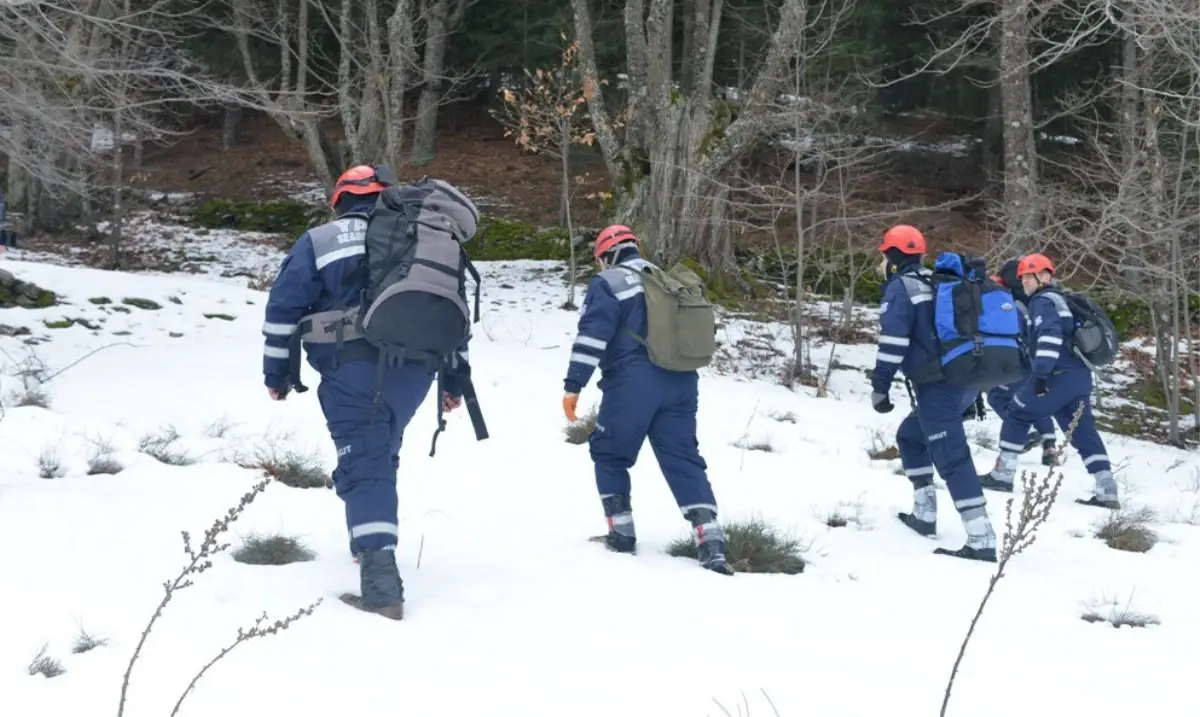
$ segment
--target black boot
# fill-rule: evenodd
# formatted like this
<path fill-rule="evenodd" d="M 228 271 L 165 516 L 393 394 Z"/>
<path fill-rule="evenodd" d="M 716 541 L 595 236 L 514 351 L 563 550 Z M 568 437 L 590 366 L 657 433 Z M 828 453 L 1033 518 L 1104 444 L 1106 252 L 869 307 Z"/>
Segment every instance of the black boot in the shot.
<path fill-rule="evenodd" d="M 1031 428 L 1021 453 L 1026 453 L 1035 448 L 1038 444 L 1042 442 L 1042 436 L 1038 430 Z"/>
<path fill-rule="evenodd" d="M 979 476 L 980 483 L 983 488 L 996 491 L 1010 493 L 1014 491 L 1014 483 L 1002 481 L 997 479 L 990 473 Z"/>
<path fill-rule="evenodd" d="M 1052 467 L 1057 465 L 1056 456 L 1056 441 L 1045 441 L 1042 445 L 1042 459 L 1041 461 L 1043 466 Z"/>
<path fill-rule="evenodd" d="M 358 555 L 360 571 L 361 595 L 346 593 L 339 597 L 343 602 L 363 611 L 378 614 L 393 620 L 403 619 L 403 584 L 395 560 L 394 549 L 364 551 Z"/>
<path fill-rule="evenodd" d="M 636 552 L 636 534 L 633 521 L 630 496 L 626 494 L 610 494 L 601 497 L 603 510 L 609 530 L 607 534 L 593 539 L 598 541 L 602 540 L 607 548 L 614 552 L 631 554 Z"/>
<path fill-rule="evenodd" d="M 698 559 L 701 566 L 706 569 L 724 575 L 733 575 L 733 570 L 728 566 L 725 552 L 726 548 L 725 533 L 718 521 L 715 512 L 707 508 L 693 508 L 685 513 L 685 517 L 693 527 L 697 548 Z"/>

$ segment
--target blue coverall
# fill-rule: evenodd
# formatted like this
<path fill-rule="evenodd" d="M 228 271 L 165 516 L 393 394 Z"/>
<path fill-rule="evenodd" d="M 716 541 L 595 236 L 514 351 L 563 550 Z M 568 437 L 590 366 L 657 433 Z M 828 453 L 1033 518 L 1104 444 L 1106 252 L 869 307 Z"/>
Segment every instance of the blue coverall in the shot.
<path fill-rule="evenodd" d="M 1029 306 L 1030 319 L 1028 342 L 1033 349 L 1032 378 L 1016 392 L 1012 400 L 1012 410 L 1002 426 L 1000 438 L 1000 455 L 990 476 L 997 481 L 1011 484 L 1015 477 L 1018 455 L 1031 424 L 1037 420 L 1052 417 L 1065 433 L 1081 405 L 1082 413 L 1078 424 L 1071 437 L 1071 445 L 1077 449 L 1095 484 L 1092 503 L 1116 505 L 1118 498 L 1118 490 L 1105 447 L 1096 426 L 1091 404 L 1093 381 L 1091 370 L 1071 350 L 1075 328 L 1074 317 L 1065 299 L 1056 285 L 1048 284 L 1031 295 Z"/>
<path fill-rule="evenodd" d="M 397 469 L 404 430 L 429 392 L 435 375 L 426 365 L 408 362 L 385 369 L 381 401 L 375 402 L 377 360 L 368 356 L 341 361 L 337 344 L 303 343 L 309 364 L 320 374 L 318 398 L 337 452 L 337 466 L 332 476 L 337 494 L 344 502 L 350 549 L 353 554 L 396 548 L 398 533 Z M 374 208 L 373 199 L 353 206 L 341 219 L 310 229 L 295 242 L 270 290 L 263 329 L 265 340 L 263 369 L 266 386 L 285 390 L 289 385 L 288 345 L 302 318 L 313 313 L 335 309 L 339 299 L 345 307 L 358 305 L 367 274 L 358 270 L 365 260 L 366 215 Z M 444 389 L 455 398 L 462 394 L 452 376 L 445 376 Z M 362 350 L 367 343 L 361 339 L 344 342 L 344 350 Z M 466 342 L 459 350 L 459 363 L 468 362 Z"/>
<path fill-rule="evenodd" d="M 725 539 L 717 517 L 716 499 L 707 476 L 707 465 L 697 448 L 698 377 L 697 371 L 668 371 L 652 364 L 646 348 L 630 335 L 647 336 L 647 319 L 644 289 L 638 269 L 647 263 L 632 246 L 618 254 L 616 264 L 593 277 L 588 285 L 564 384 L 564 392 L 578 394 L 588 383 L 595 369 L 600 368 L 602 398 L 595 429 L 588 442 L 594 466 L 596 483 L 611 532 L 628 538 L 631 545 L 635 535 L 630 502 L 631 484 L 629 472 L 647 438 L 680 510 L 696 529 L 698 542 Z"/>
<path fill-rule="evenodd" d="M 977 550 L 995 550 L 995 534 L 986 510 L 986 502 L 967 442 L 962 420 L 963 412 L 974 402 L 978 392 L 954 387 L 941 380 L 921 383 L 913 381 L 916 405 L 897 430 L 896 439 L 903 470 L 915 489 L 913 514 L 901 514 L 901 519 L 920 534 L 931 535 L 936 532 L 937 500 L 933 479 L 935 468 L 945 481 L 967 534 L 967 547 Z M 897 371 L 901 371 L 911 380 L 938 359 L 933 322 L 932 288 L 917 277 L 930 272 L 914 263 L 900 268 L 887 280 L 881 305 L 879 345 L 872 377 L 872 389 L 877 394 L 888 395 Z"/>

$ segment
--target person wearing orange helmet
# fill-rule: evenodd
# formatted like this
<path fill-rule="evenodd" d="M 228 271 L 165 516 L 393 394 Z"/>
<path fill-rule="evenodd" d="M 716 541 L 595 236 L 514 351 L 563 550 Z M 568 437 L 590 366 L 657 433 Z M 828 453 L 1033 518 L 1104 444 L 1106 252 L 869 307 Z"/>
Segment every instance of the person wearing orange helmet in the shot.
<path fill-rule="evenodd" d="M 389 167 L 352 166 L 336 182 L 329 201 L 337 220 L 311 228 L 298 238 L 284 261 L 271 287 L 265 308 L 263 373 L 268 394 L 272 400 L 284 401 L 292 389 L 307 390 L 299 381 L 301 346 L 321 380 L 316 392 L 338 457 L 333 476 L 334 488 L 344 503 L 350 549 L 360 566 L 361 595 L 342 595 L 343 601 L 362 610 L 398 620 L 403 616 L 404 590 L 395 557 L 398 534 L 397 468 L 404 430 L 429 393 L 435 376 L 428 365 L 406 360 L 387 365 L 379 360 L 379 349 L 360 335 L 347 335 L 350 329 L 339 325 L 339 340 L 331 341 L 320 336 L 328 320 L 313 317 L 343 315 L 360 305 L 369 280 L 367 246 L 369 222 L 380 195 L 396 181 Z M 432 180 L 446 204 L 473 234 L 479 213 L 470 200 L 449 185 Z M 443 381 L 442 410 L 450 411 L 462 404 L 456 376 Z M 459 362 L 468 376 L 466 341 L 458 349 Z"/>
<path fill-rule="evenodd" d="M 996 538 L 963 427 L 963 415 L 975 402 L 978 390 L 957 388 L 942 379 L 934 324 L 933 295 L 929 271 L 920 265 L 927 248 L 925 238 L 917 228 L 904 224 L 890 227 L 878 248 L 886 262 L 884 293 L 880 308 L 880 328 L 876 361 L 871 378 L 872 390 L 871 403 L 879 414 L 894 410 L 889 396 L 896 373 L 901 371 L 913 385 L 914 409 L 901 421 L 895 436 L 904 473 L 914 487 L 913 511 L 899 513 L 897 518 L 916 533 L 928 537 L 937 534 L 937 492 L 933 481 L 935 471 L 943 477 L 966 531 L 967 541 L 960 549 L 936 548 L 935 553 L 968 559 L 996 562 Z"/>
<path fill-rule="evenodd" d="M 1074 314 L 1054 279 L 1056 270 L 1052 261 L 1043 254 L 1035 253 L 1020 258 L 1017 272 L 1029 302 L 1028 342 L 1034 352 L 1031 379 L 1014 394 L 1012 401 L 1013 409 L 1002 425 L 999 445 L 1000 453 L 991 472 L 982 478 L 985 488 L 1007 492 L 1012 492 L 1020 449 L 1032 423 L 1052 416 L 1065 433 L 1082 405 L 1082 415 L 1070 439 L 1094 481 L 1093 496 L 1076 502 L 1086 505 L 1119 509 L 1118 489 L 1105 446 L 1096 426 L 1091 404 L 1093 381 L 1091 369 L 1071 348 L 1076 327 Z"/>
<path fill-rule="evenodd" d="M 577 420 L 578 398 L 598 367 L 602 400 L 588 446 L 608 531 L 603 540 L 610 551 L 633 554 L 637 545 L 631 503 L 630 472 L 647 437 L 679 508 L 695 532 L 700 566 L 721 574 L 732 574 L 725 556 L 725 533 L 717 517 L 717 504 L 697 442 L 698 378 L 697 371 L 670 371 L 653 364 L 641 337 L 647 336 L 648 316 L 641 272 L 652 265 L 641 256 L 636 234 L 626 225 L 612 225 L 599 232 L 593 252 L 600 271 L 588 284 L 564 382 L 563 412 L 569 421 Z"/>
<path fill-rule="evenodd" d="M 1017 273 L 1020 257 L 1005 260 L 992 280 L 1010 290 L 1015 300 L 1019 313 L 1023 332 L 1027 332 L 1029 323 L 1028 306 L 1029 298 L 1026 294 Z M 1026 453 L 1040 443 L 1042 448 L 1042 464 L 1046 466 L 1055 465 L 1057 441 L 1054 422 L 1051 417 L 1047 416 L 1035 421 L 1025 442 L 1022 453 Z M 1021 384 L 995 387 L 987 392 L 986 397 L 989 406 L 1003 421 L 1011 413 L 1012 399 Z"/>

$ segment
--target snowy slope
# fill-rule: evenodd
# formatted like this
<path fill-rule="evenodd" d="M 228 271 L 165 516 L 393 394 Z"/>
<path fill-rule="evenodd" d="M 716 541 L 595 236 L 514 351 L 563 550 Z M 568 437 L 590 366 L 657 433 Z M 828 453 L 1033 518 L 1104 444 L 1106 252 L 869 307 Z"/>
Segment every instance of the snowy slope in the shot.
<path fill-rule="evenodd" d="M 436 409 L 428 401 L 411 425 L 401 459 L 401 566 L 409 599 L 401 624 L 352 611 L 334 598 L 358 584 L 348 553 L 341 504 L 331 491 L 270 486 L 234 527 L 231 537 L 278 532 L 301 536 L 317 554 L 315 561 L 282 567 L 243 566 L 225 554 L 169 605 L 134 673 L 127 716 L 165 716 L 198 669 L 264 610 L 279 619 L 321 597 L 326 603 L 283 633 L 242 645 L 207 674 L 179 714 L 245 716 L 361 714 L 683 717 L 735 712 L 744 695 L 751 714 L 772 714 L 764 691 L 782 716 L 923 717 L 937 713 L 947 673 L 992 567 L 931 555 L 934 546 L 961 546 L 963 532 L 944 491 L 938 542 L 911 535 L 892 516 L 910 502 L 910 490 L 893 463 L 867 458 L 875 433 L 892 433 L 907 409 L 902 389 L 892 395 L 900 409 L 885 417 L 871 412 L 859 369 L 835 372 L 830 399 L 768 383 L 707 374 L 702 381 L 700 440 L 725 518 L 760 516 L 803 535 L 811 562 L 804 574 L 716 576 L 657 550 L 686 530 L 647 448 L 633 474 L 641 555 L 617 557 L 584 540 L 604 529 L 586 448 L 564 443 L 558 398 L 576 315 L 561 310 L 560 272 L 542 263 L 483 265 L 485 310 L 472 351 L 481 402 L 493 438 L 477 444 L 464 413 L 452 414 L 435 459 L 426 457 Z M 320 453 L 331 468 L 334 456 L 313 391 L 277 404 L 266 399 L 260 376 L 263 293 L 202 277 L 135 275 L 6 260 L 5 269 L 65 296 L 68 304 L 41 310 L 1 310 L 0 324 L 31 328 L 37 357 L 52 373 L 105 346 L 47 383 L 51 409 L 8 407 L 0 424 L 0 714 L 20 717 L 113 715 L 126 662 L 167 581 L 183 563 L 180 530 L 199 536 L 252 485 L 258 474 L 228 461 L 270 438 Z M 1090 485 L 1077 454 L 1070 451 L 1061 501 L 1035 545 L 1013 562 L 978 630 L 955 689 L 950 714 L 973 715 L 1049 714 L 1178 717 L 1195 714 L 1195 699 L 1183 680 L 1200 670 L 1200 526 L 1200 464 L 1194 454 L 1106 435 L 1129 502 L 1159 510 L 1161 543 L 1145 554 L 1115 552 L 1090 535 L 1099 512 L 1072 504 Z M 1132 596 L 1136 609 L 1162 618 L 1155 628 L 1118 630 L 1079 619 L 1085 603 Z M 141 436 L 168 426 L 176 428 L 196 465 L 168 466 L 136 452 Z M 93 442 L 111 440 L 127 470 L 117 475 L 84 475 Z M 30 357 L 22 338 L 2 337 L 5 393 L 20 385 L 13 375 Z M 28 676 L 26 666 L 43 644 L 68 670 L 55 679 Z M 58 453 L 67 474 L 51 481 L 37 477 L 43 452 Z M 69 654 L 80 627 L 110 642 L 86 654 Z M 848 347 L 836 359 L 852 368 L 870 365 L 870 347 Z M 733 445 L 745 437 L 770 441 L 773 453 Z M 833 510 L 855 518 L 847 528 L 825 525 Z M 996 529 L 1003 530 L 1003 502 L 989 493 Z M 128 307 L 125 298 L 153 300 L 159 309 Z M 995 418 L 967 430 L 997 434 Z M 976 446 L 977 465 L 985 466 L 994 455 Z M 591 386 L 580 404 L 599 401 Z"/>

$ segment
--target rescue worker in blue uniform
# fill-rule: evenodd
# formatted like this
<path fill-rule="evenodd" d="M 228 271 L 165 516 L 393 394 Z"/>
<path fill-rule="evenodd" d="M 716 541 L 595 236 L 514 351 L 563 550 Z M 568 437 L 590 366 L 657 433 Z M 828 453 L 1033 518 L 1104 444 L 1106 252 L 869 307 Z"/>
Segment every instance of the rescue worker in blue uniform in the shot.
<path fill-rule="evenodd" d="M 903 469 L 914 490 L 913 512 L 897 514 L 903 523 L 921 536 L 935 536 L 937 519 L 937 492 L 933 481 L 935 469 L 942 476 L 964 526 L 967 540 L 957 551 L 938 547 L 934 553 L 990 562 L 996 562 L 996 536 L 986 509 L 986 502 L 964 432 L 963 414 L 977 397 L 977 391 L 958 388 L 928 374 L 930 365 L 940 367 L 933 323 L 933 291 L 926 279 L 931 272 L 920 265 L 927 246 L 922 233 L 910 225 L 896 225 L 887 231 L 879 248 L 885 257 L 886 279 L 880 311 L 880 336 L 876 362 L 872 375 L 872 405 L 879 414 L 894 410 L 889 396 L 896 373 L 901 370 L 913 385 L 914 408 L 897 429 L 896 440 Z"/>
<path fill-rule="evenodd" d="M 700 565 L 719 574 L 732 574 L 725 557 L 725 533 L 717 517 L 717 504 L 697 440 L 698 372 L 667 371 L 651 363 L 647 349 L 630 335 L 647 336 L 646 302 L 639 269 L 649 263 L 641 257 L 637 237 L 627 226 L 613 225 L 599 232 L 593 254 L 601 270 L 588 284 L 564 384 L 563 411 L 569 421 L 575 422 L 579 394 L 599 367 L 602 399 L 589 447 L 608 532 L 603 541 L 610 550 L 625 553 L 635 552 L 636 537 L 631 504 L 630 472 L 647 437 L 678 506 L 694 530 Z"/>
<path fill-rule="evenodd" d="M 341 347 L 334 343 L 303 343 L 309 364 L 319 373 L 318 399 L 336 449 L 337 465 L 332 477 L 337 494 L 344 502 L 350 549 L 360 566 L 361 595 L 343 594 L 342 600 L 360 609 L 395 619 L 403 618 L 403 585 L 395 558 L 398 534 L 397 470 L 404 429 L 427 396 L 435 376 L 428 366 L 407 362 L 384 370 L 381 399 L 377 401 L 377 353 L 364 339 L 346 340 Z M 271 288 L 265 310 L 263 375 L 271 399 L 284 400 L 298 380 L 298 357 L 292 356 L 293 339 L 306 333 L 304 317 L 320 312 L 358 305 L 367 277 L 364 270 L 366 225 L 379 194 L 390 184 L 374 167 L 355 166 L 339 176 L 330 201 L 337 220 L 313 228 L 300 236 L 285 259 Z M 445 377 L 443 409 L 449 412 L 461 404 L 461 394 L 451 377 Z M 465 364 L 465 346 L 459 357 Z"/>
<path fill-rule="evenodd" d="M 1093 379 L 1090 368 L 1071 351 L 1075 327 L 1074 316 L 1053 278 L 1055 271 L 1053 263 L 1043 254 L 1030 254 L 1019 261 L 1018 273 L 1029 302 L 1028 342 L 1033 352 L 1032 377 L 1014 394 L 1011 410 L 1001 429 L 1000 452 L 995 468 L 982 479 L 986 488 L 1009 492 L 1013 490 L 1019 450 L 1031 424 L 1037 420 L 1052 416 L 1064 433 L 1082 404 L 1082 415 L 1069 443 L 1078 450 L 1084 464 L 1094 481 L 1093 496 L 1076 501 L 1081 504 L 1116 509 L 1120 507 L 1117 485 L 1105 447 L 1096 426 L 1091 406 Z"/>
<path fill-rule="evenodd" d="M 1010 291 L 1017 303 L 1023 334 L 1027 333 L 1029 324 L 1028 307 L 1029 298 L 1025 293 L 1017 273 L 1019 258 L 1014 258 L 1006 261 L 992 280 Z M 1031 431 L 1020 452 L 1025 453 L 1040 443 L 1042 448 L 1042 464 L 1046 466 L 1054 466 L 1057 440 L 1053 418 L 1046 416 L 1034 422 Z M 989 405 L 996 414 L 1004 421 L 1010 413 L 1012 400 L 1016 390 L 1023 384 L 999 386 L 988 391 L 986 398 Z"/>

